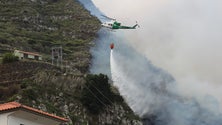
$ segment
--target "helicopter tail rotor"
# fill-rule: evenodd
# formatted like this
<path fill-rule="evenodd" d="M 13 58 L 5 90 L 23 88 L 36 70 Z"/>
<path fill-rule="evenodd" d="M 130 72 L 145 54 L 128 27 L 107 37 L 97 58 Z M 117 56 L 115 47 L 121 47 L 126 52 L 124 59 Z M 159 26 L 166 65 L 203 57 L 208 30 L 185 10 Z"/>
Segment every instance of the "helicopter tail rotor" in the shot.
<path fill-rule="evenodd" d="M 137 25 L 139 29 L 140 27 L 140 26 L 136 20 L 136 25 Z"/>

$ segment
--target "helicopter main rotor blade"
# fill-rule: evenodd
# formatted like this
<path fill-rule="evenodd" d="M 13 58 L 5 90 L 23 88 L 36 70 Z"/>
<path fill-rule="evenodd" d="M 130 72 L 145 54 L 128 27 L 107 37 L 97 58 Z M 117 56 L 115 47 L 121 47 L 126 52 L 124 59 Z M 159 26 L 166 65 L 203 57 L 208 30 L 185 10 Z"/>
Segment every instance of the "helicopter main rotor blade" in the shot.
<path fill-rule="evenodd" d="M 109 16 L 101 15 L 102 16 L 108 19 L 112 20 L 116 20 L 116 19 L 108 17 Z"/>

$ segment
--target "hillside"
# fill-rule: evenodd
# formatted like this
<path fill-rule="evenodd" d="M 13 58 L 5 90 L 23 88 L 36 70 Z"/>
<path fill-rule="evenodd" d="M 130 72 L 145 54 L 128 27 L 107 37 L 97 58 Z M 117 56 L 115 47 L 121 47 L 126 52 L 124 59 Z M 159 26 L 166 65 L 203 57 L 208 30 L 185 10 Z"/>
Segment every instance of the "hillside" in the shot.
<path fill-rule="evenodd" d="M 22 0 L 12 1 L 14 0 L 4 0 L 0 2 L 1 13 L 0 14 L 0 51 L 1 53 L 17 49 L 25 51 L 29 51 L 38 52 L 45 55 L 44 59 L 50 61 L 51 47 L 59 46 L 63 46 L 63 52 L 64 58 L 68 60 L 72 60 L 72 65 L 80 70 L 86 71 L 89 61 L 90 54 L 88 50 L 90 45 L 89 44 L 94 38 L 96 33 L 100 26 L 99 20 L 89 14 L 77 1 L 69 0 L 62 1 L 62 0 Z"/>
<path fill-rule="evenodd" d="M 87 75 L 91 57 L 89 50 L 92 45 L 97 32 L 100 27 L 100 23 L 98 19 L 92 16 L 75 0 L 19 0 L 15 1 L 11 0 L 2 0 L 0 3 L 0 61 L 6 52 L 12 52 L 16 49 L 33 52 L 37 52 L 43 55 L 43 61 L 26 60 L 5 64 L 0 64 L 0 103 L 11 101 L 16 101 L 57 115 L 66 117 L 70 120 L 69 125 L 83 125 L 87 124 L 94 125 L 106 125 L 110 124 L 121 125 L 134 125 L 141 124 L 139 119 L 127 105 L 114 87 L 109 88 L 112 90 L 111 95 L 113 99 L 111 104 L 106 105 L 101 112 L 94 114 L 88 110 L 86 106 L 83 103 L 83 94 L 87 89 Z M 63 46 L 63 56 L 65 61 L 69 66 L 67 70 L 50 64 L 51 54 L 51 47 Z M 85 100 L 84 102 L 87 102 L 91 100 Z"/>

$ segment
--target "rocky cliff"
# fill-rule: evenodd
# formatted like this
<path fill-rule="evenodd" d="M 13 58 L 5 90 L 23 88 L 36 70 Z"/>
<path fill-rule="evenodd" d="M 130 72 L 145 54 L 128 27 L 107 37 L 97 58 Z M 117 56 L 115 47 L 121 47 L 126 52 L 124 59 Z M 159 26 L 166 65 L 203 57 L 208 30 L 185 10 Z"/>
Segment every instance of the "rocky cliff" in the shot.
<path fill-rule="evenodd" d="M 137 125 L 141 124 L 139 117 L 135 115 L 123 100 L 114 101 L 111 105 L 107 105 L 103 111 L 98 114 L 94 114 L 90 113 L 80 100 L 85 86 L 85 78 L 87 74 L 91 56 L 89 50 L 93 40 L 96 36 L 97 31 L 100 27 L 100 22 L 87 11 L 75 0 L 0 0 L 0 58 L 7 52 L 11 52 L 15 49 L 26 51 L 37 52 L 43 55 L 43 61 L 29 61 L 31 60 L 22 61 L 6 64 L 0 64 L 0 99 L 1 103 L 12 101 L 16 101 L 57 115 L 67 117 L 70 125 L 81 125 L 85 124 L 96 125 Z M 55 46 L 63 46 L 64 59 L 69 66 L 65 68 L 57 67 L 50 64 L 51 47 Z M 113 93 L 119 94 L 113 87 Z"/>

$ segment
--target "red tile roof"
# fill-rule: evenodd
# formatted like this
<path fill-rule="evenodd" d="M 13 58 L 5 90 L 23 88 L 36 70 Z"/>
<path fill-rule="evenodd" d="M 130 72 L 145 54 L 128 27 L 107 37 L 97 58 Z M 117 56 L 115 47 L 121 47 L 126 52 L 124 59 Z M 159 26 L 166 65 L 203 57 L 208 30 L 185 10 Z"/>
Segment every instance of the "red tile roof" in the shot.
<path fill-rule="evenodd" d="M 26 54 L 36 56 L 42 56 L 40 54 L 31 52 L 27 52 L 19 50 L 16 50 L 17 52 Z"/>
<path fill-rule="evenodd" d="M 10 102 L 8 103 L 0 104 L 0 112 L 3 111 L 5 111 L 15 109 L 24 109 L 32 112 L 37 113 L 44 116 L 48 116 L 48 117 L 56 119 L 61 121 L 66 122 L 69 120 L 65 118 L 64 118 L 51 114 L 50 114 L 46 112 L 44 112 L 40 110 L 27 106 L 21 104 L 16 102 Z"/>

